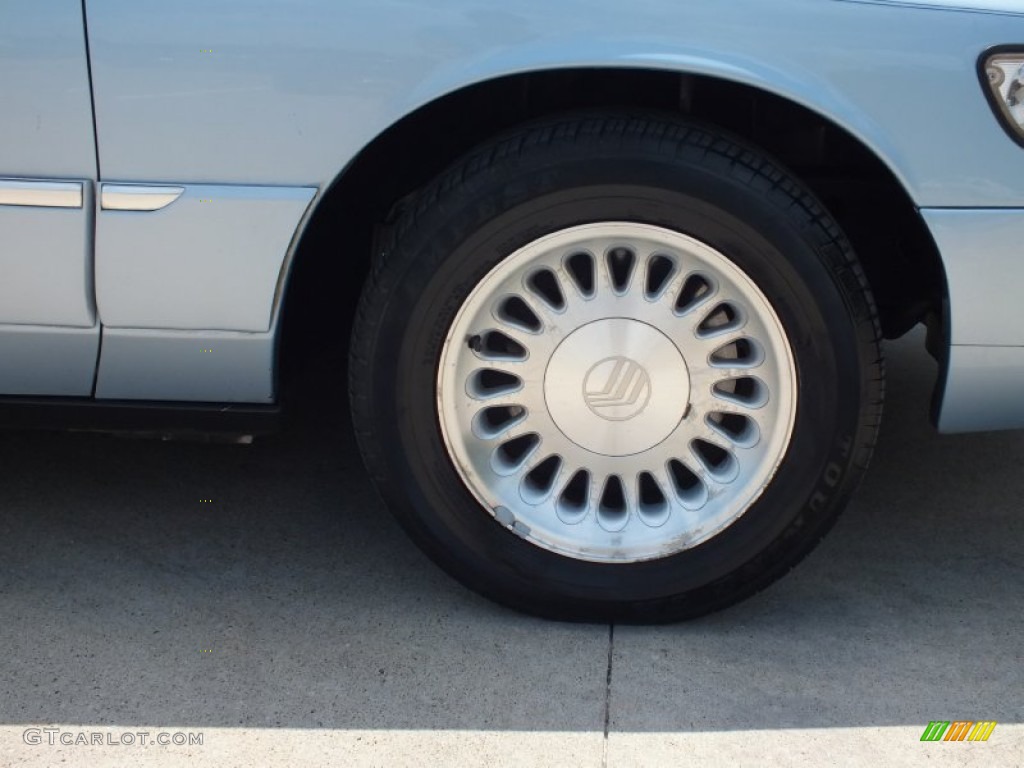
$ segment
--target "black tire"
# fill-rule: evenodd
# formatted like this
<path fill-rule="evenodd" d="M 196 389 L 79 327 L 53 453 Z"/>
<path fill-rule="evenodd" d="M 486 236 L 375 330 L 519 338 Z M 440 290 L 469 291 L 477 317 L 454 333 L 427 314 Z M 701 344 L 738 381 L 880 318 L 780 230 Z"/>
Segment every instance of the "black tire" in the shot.
<path fill-rule="evenodd" d="M 877 317 L 864 274 L 836 223 L 807 189 L 762 152 L 714 128 L 652 115 L 585 115 L 551 119 L 521 129 L 477 149 L 400 206 L 362 295 L 352 340 L 350 369 L 353 418 L 366 465 L 384 500 L 410 535 L 433 560 L 468 587 L 516 609 L 558 619 L 654 622 L 680 620 L 719 609 L 760 591 L 799 562 L 828 531 L 868 464 L 881 414 L 883 374 Z M 747 273 L 770 300 L 792 345 L 797 373 L 798 404 L 789 450 L 765 491 L 738 521 L 699 546 L 658 559 L 632 563 L 595 563 L 555 554 L 515 535 L 481 507 L 459 477 L 445 449 L 436 409 L 435 388 L 439 358 L 448 328 L 470 290 L 502 259 L 542 235 L 573 225 L 605 220 L 636 221 L 676 230 L 711 244 Z"/>

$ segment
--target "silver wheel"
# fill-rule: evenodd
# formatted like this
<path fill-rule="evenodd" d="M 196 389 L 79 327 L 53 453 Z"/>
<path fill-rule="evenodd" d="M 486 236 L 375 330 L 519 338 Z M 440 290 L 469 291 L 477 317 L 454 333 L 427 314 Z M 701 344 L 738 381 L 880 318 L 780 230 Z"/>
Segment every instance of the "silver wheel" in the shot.
<path fill-rule="evenodd" d="M 446 448 L 464 484 L 497 520 L 538 546 L 584 561 L 629 562 L 655 559 L 697 546 L 735 522 L 759 497 L 781 463 L 792 435 L 797 397 L 794 355 L 773 307 L 756 285 L 723 254 L 688 236 L 659 227 L 634 223 L 612 222 L 573 227 L 539 239 L 509 256 L 483 278 L 460 308 L 444 343 L 437 379 L 437 404 Z"/>

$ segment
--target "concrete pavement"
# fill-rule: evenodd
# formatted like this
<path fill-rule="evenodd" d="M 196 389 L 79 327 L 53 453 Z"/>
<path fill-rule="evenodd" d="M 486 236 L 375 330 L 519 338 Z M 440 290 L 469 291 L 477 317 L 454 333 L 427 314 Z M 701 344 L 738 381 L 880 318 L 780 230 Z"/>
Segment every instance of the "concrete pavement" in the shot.
<path fill-rule="evenodd" d="M 285 434 L 248 447 L 125 440 L 93 435 L 0 433 L 0 765 L 144 766 L 483 765 L 1024 765 L 1024 434 L 937 436 L 925 420 L 934 367 L 916 336 L 889 346 L 890 385 L 881 443 L 868 479 L 836 529 L 806 562 L 767 592 L 724 613 L 689 623 L 651 628 L 565 625 L 520 616 L 486 602 L 455 584 L 416 551 L 377 501 L 361 469 L 339 397 L 339 370 L 316 371 Z M 929 720 L 990 719 L 1000 723 L 985 744 L 923 744 L 918 739 Z M 203 745 L 125 745 L 124 733 L 202 733 Z"/>

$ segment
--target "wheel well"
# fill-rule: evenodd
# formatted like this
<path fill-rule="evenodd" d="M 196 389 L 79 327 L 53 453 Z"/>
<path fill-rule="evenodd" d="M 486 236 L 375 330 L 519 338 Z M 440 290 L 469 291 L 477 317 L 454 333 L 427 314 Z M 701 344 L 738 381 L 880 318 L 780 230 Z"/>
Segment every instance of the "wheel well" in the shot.
<path fill-rule="evenodd" d="M 470 86 L 434 101 L 399 121 L 367 146 L 339 176 L 318 205 L 300 242 L 285 297 L 282 338 L 283 368 L 314 338 L 338 347 L 336 334 L 322 332 L 325 327 L 346 334 L 371 255 L 376 231 L 401 199 L 416 190 L 474 146 L 515 125 L 555 113 L 586 109 L 639 108 L 685 115 L 728 130 L 775 156 L 820 197 L 848 236 L 865 269 L 879 308 L 884 335 L 890 339 L 901 335 L 927 316 L 940 317 L 946 294 L 945 277 L 938 251 L 913 202 L 890 170 L 865 145 L 844 130 L 806 107 L 752 87 L 711 77 L 635 69 L 571 69 L 510 76 Z"/>

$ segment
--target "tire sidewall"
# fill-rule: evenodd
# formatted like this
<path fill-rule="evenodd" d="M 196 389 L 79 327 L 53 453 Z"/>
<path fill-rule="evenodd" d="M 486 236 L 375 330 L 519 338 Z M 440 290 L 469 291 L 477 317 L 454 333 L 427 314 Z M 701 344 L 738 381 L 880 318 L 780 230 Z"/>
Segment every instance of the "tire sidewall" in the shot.
<path fill-rule="evenodd" d="M 570 606 L 657 601 L 717 588 L 768 555 L 785 561 L 787 542 L 798 548 L 817 528 L 826 529 L 831 510 L 842 501 L 865 394 L 863 352 L 851 316 L 865 309 L 851 306 L 858 296 L 841 285 L 844 254 L 815 239 L 816 230 L 792 212 L 793 196 L 767 184 L 746 183 L 698 158 L 639 157 L 626 151 L 575 157 L 570 152 L 480 174 L 419 219 L 416 227 L 398 238 L 391 259 L 389 301 L 378 311 L 373 359 L 376 441 L 390 480 L 381 491 L 407 528 L 453 575 L 506 602 L 546 602 L 563 610 Z M 525 540 L 497 522 L 465 486 L 447 454 L 437 412 L 437 374 L 442 348 L 462 303 L 483 277 L 507 256 L 536 239 L 568 227 L 606 221 L 627 221 L 660 226 L 694 237 L 724 254 L 755 282 L 770 301 L 788 337 L 796 365 L 798 397 L 791 442 L 778 471 L 757 501 L 734 524 L 695 548 L 650 561 L 628 564 L 587 562 L 556 554 Z"/>

